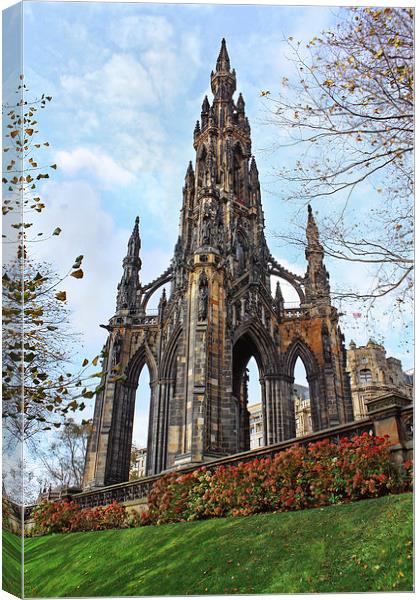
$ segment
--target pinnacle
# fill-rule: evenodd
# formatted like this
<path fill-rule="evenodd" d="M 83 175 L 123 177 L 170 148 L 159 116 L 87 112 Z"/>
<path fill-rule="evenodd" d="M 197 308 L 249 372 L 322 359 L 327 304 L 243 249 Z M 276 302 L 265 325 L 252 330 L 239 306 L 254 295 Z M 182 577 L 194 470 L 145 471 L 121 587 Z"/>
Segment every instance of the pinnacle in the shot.
<path fill-rule="evenodd" d="M 230 61 L 229 56 L 227 50 L 225 38 L 223 38 L 221 44 L 221 46 L 216 66 L 216 71 L 230 71 Z"/>
<path fill-rule="evenodd" d="M 202 112 L 205 113 L 206 113 L 210 110 L 210 106 L 207 95 L 204 98 L 202 105 Z"/>

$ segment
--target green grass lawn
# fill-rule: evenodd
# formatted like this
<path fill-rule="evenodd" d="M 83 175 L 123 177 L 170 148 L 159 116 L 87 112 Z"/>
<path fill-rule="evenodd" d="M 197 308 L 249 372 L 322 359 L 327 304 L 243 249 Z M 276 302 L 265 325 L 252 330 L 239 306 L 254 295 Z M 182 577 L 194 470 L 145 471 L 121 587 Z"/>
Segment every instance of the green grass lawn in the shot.
<path fill-rule="evenodd" d="M 22 553 L 22 538 L 17 535 L 11 534 L 7 532 L 3 532 L 3 539 L 2 556 L 3 560 L 2 571 L 2 588 L 12 594 L 17 596 L 21 596 Z"/>
<path fill-rule="evenodd" d="M 411 591 L 413 587 L 412 570 L 412 493 L 343 505 L 289 513 L 255 515 L 250 517 L 220 519 L 116 531 L 54 535 L 30 539 L 25 542 L 25 592 L 27 596 L 113 596 L 245 593 L 297 593 L 302 592 Z"/>

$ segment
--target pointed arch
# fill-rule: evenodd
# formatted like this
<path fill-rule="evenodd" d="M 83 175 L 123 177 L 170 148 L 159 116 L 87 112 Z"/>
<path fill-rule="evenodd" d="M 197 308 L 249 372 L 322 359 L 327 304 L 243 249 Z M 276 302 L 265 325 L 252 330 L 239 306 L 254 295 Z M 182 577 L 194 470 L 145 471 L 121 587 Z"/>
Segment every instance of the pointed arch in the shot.
<path fill-rule="evenodd" d="M 304 365 L 307 372 L 308 378 L 319 375 L 320 370 L 318 362 L 313 352 L 301 337 L 296 337 L 291 344 L 288 349 L 285 356 L 285 367 L 286 373 L 289 377 L 293 377 L 294 370 L 297 358 L 300 357 Z"/>
<path fill-rule="evenodd" d="M 158 372 L 156 360 L 147 343 L 142 343 L 141 345 L 131 358 L 127 366 L 125 371 L 127 378 L 127 383 L 137 385 L 137 383 L 144 365 L 147 365 L 149 372 L 151 382 L 157 380 Z"/>
<path fill-rule="evenodd" d="M 317 431 L 329 425 L 326 418 L 327 410 L 323 377 L 317 360 L 314 353 L 301 337 L 296 337 L 289 347 L 286 353 L 284 363 L 286 376 L 290 381 L 294 382 L 294 372 L 297 359 L 299 357 L 304 365 L 306 372 L 309 389 L 311 416 L 313 431 Z"/>
<path fill-rule="evenodd" d="M 233 348 L 241 338 L 248 337 L 257 351 L 260 358 L 257 361 L 258 367 L 264 375 L 278 370 L 278 355 L 276 347 L 273 341 L 265 328 L 255 319 L 242 323 L 236 330 L 233 337 Z"/>

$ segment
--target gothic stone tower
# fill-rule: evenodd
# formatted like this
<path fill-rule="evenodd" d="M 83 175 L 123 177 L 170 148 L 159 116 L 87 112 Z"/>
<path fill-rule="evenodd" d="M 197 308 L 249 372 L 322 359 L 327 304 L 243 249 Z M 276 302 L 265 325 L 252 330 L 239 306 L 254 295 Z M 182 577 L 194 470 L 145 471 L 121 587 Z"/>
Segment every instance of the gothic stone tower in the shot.
<path fill-rule="evenodd" d="M 323 262 L 324 254 L 311 208 L 308 215 L 306 259 L 309 266 L 303 278 L 285 270 L 271 255 L 266 242 L 258 170 L 251 152 L 250 128 L 242 95 L 233 101 L 236 79 L 223 39 L 215 71 L 211 73 L 212 105 L 205 96 L 200 117 L 194 130 L 195 167 L 190 161 L 185 178 L 179 235 L 170 267 L 159 277 L 147 285 L 138 280 L 141 267 L 138 217 L 129 242 L 118 291 L 116 312 L 109 322 L 102 392 L 97 395 L 94 416 L 94 426 L 86 458 L 84 487 L 96 487 L 128 480 L 136 388 L 141 370 L 146 365 L 149 370 L 151 392 L 146 473 L 153 474 L 185 464 L 199 464 L 216 457 L 247 450 L 249 446 L 249 421 L 246 366 L 251 357 L 255 357 L 259 370 L 263 404 L 264 443 L 268 445 L 296 437 L 293 395 L 294 368 L 297 358 L 301 358 L 306 368 L 310 390 L 312 423 L 315 431 L 353 420 L 353 414 L 343 337 L 338 324 L 338 315 L 330 300 L 329 277 Z M 300 297 L 300 308 L 285 308 L 280 285 L 271 295 L 270 278 L 274 275 L 289 282 Z M 170 294 L 162 293 L 157 315 L 151 316 L 146 307 L 153 292 L 170 282 Z M 117 364 L 125 378 L 118 380 L 111 371 Z"/>

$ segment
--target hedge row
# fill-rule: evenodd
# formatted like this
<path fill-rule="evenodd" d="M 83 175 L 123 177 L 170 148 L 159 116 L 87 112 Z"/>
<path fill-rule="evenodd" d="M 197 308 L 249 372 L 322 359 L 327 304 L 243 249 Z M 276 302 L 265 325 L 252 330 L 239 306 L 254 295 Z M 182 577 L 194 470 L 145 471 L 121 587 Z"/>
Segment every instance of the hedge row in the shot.
<path fill-rule="evenodd" d="M 371 436 L 366 433 L 351 439 L 343 438 L 337 444 L 324 440 L 304 446 L 296 445 L 271 457 L 240 463 L 236 466 L 221 466 L 213 470 L 204 467 L 185 475 L 167 474 L 155 483 L 148 500 L 149 510 L 148 521 L 153 524 L 187 521 L 207 518 L 255 514 L 261 512 L 298 510 L 386 495 L 407 490 L 411 485 L 411 461 L 406 462 L 403 470 L 396 469 L 391 461 L 390 446 L 388 438 Z"/>
<path fill-rule="evenodd" d="M 156 481 L 148 498 L 148 512 L 139 516 L 133 510 L 129 515 L 124 506 L 115 503 L 90 509 L 81 509 L 73 502 L 42 503 L 34 514 L 36 533 L 86 531 L 188 521 L 218 517 L 248 515 L 263 512 L 300 510 L 402 492 L 412 488 L 412 461 L 405 462 L 402 469 L 397 469 L 391 461 L 390 445 L 387 437 L 376 437 L 366 434 L 351 439 L 343 438 L 337 444 L 324 440 L 304 446 L 296 445 L 271 457 L 240 463 L 235 466 L 220 466 L 212 470 L 205 466 L 187 474 L 168 473 Z"/>
<path fill-rule="evenodd" d="M 87 509 L 81 509 L 77 503 L 65 500 L 67 501 L 49 502 L 44 502 L 39 505 L 33 515 L 35 523 L 34 534 L 61 533 L 105 530 L 108 529 L 118 529 L 139 526 L 141 523 L 141 517 L 134 511 L 128 512 L 125 507 L 115 502 L 106 506 L 99 506 Z"/>

